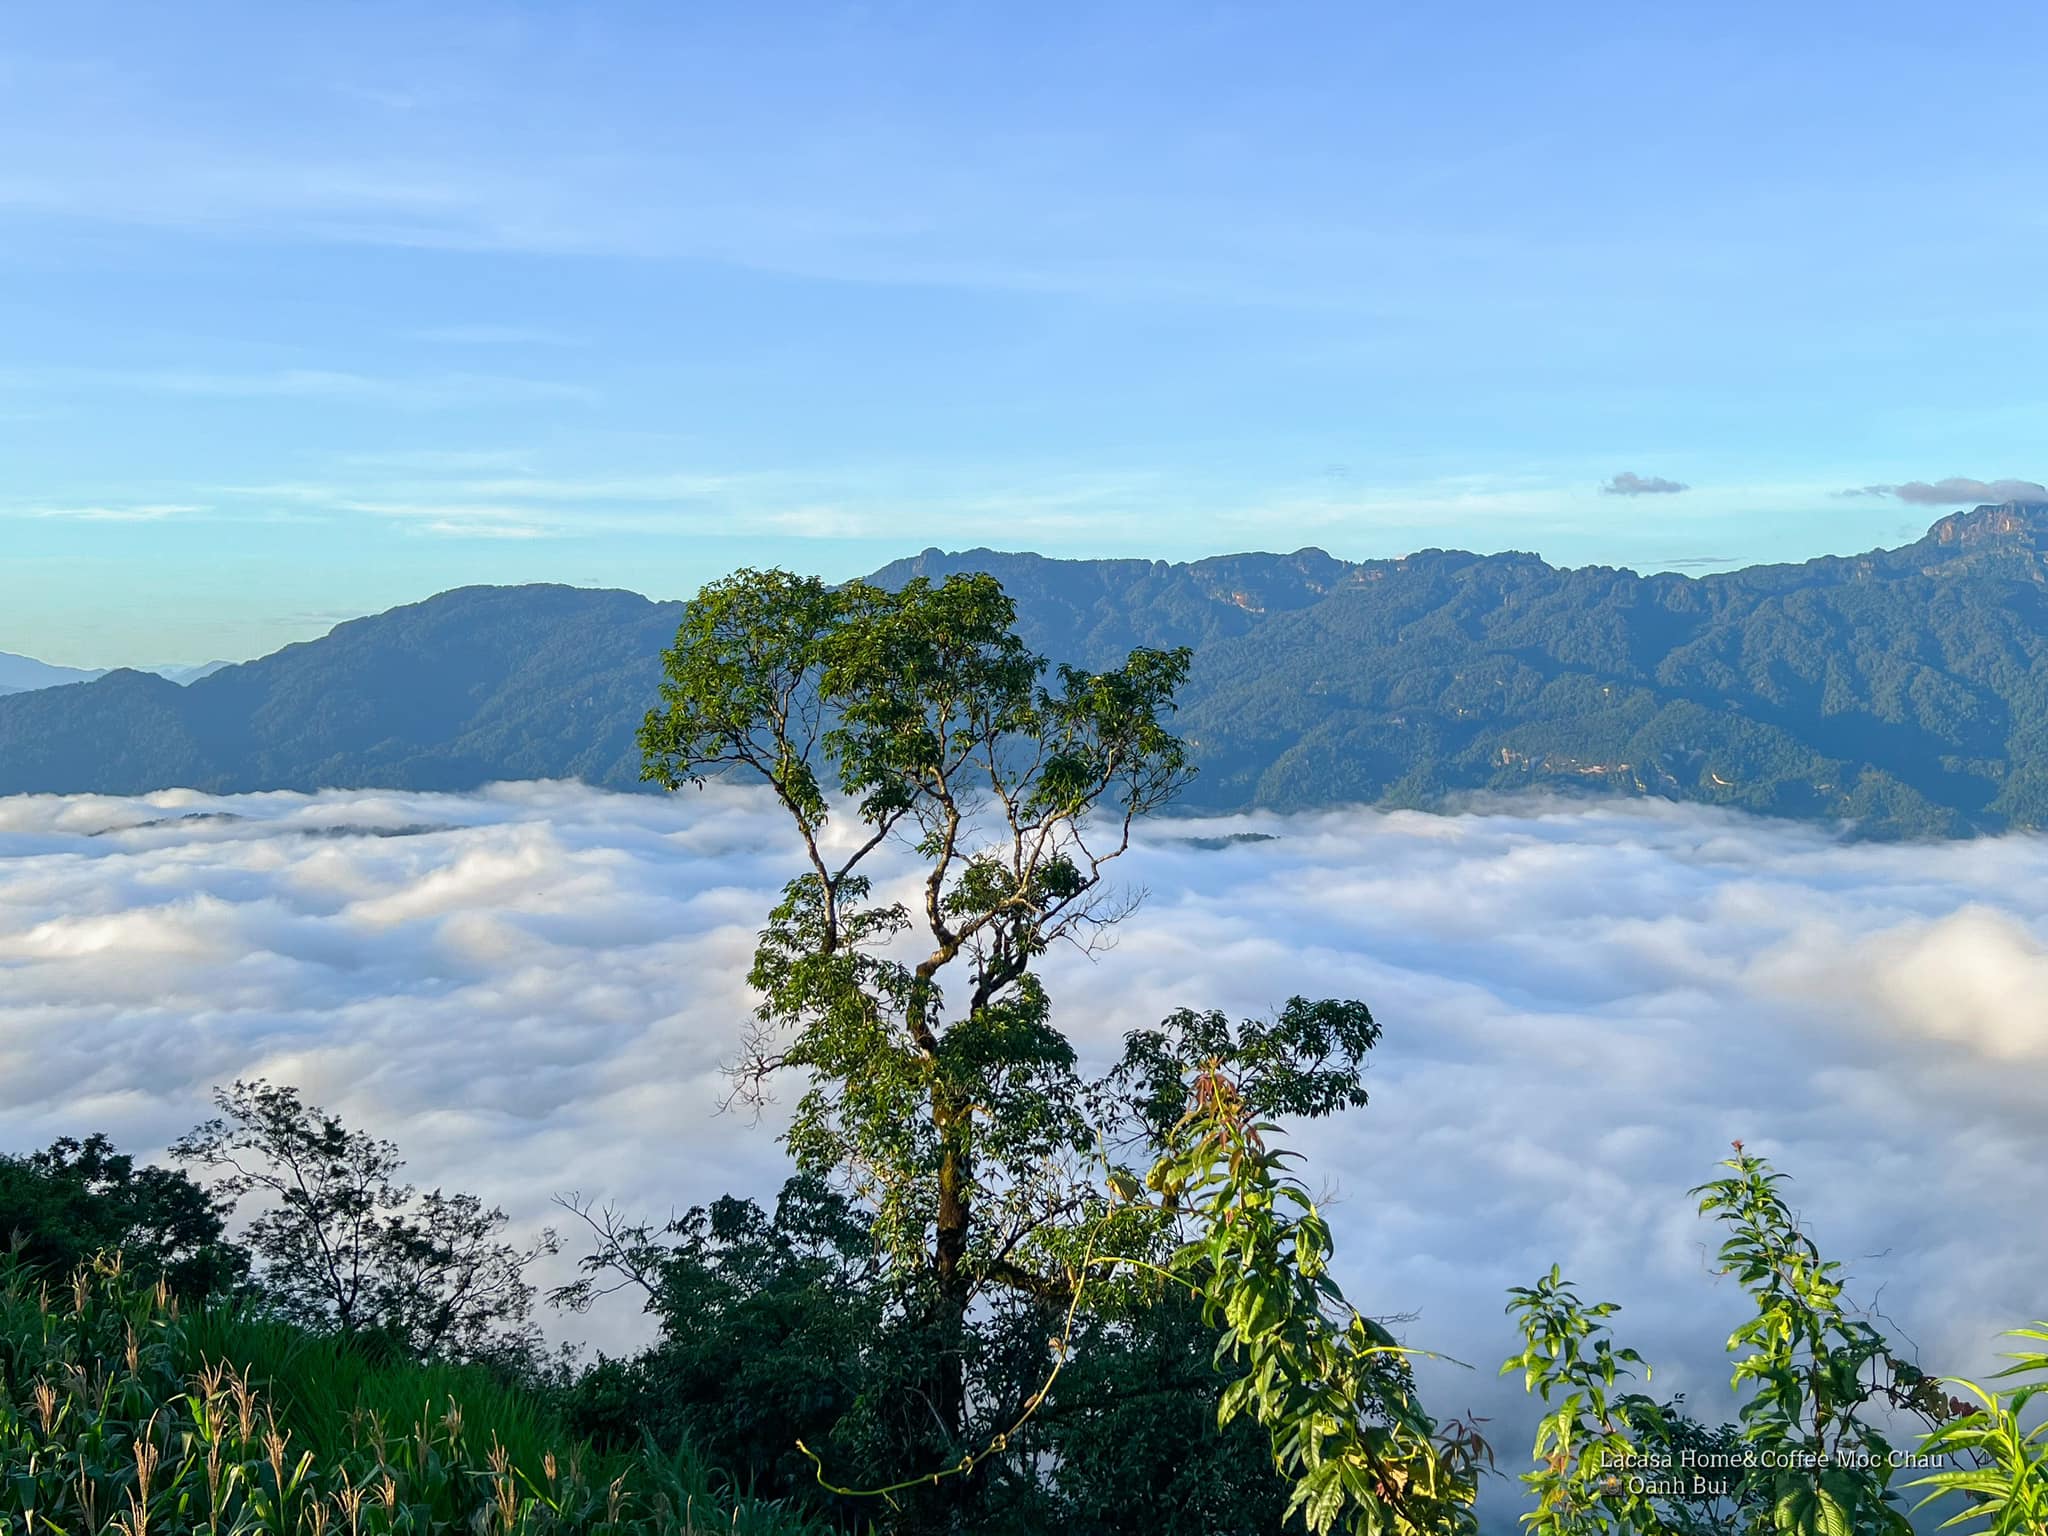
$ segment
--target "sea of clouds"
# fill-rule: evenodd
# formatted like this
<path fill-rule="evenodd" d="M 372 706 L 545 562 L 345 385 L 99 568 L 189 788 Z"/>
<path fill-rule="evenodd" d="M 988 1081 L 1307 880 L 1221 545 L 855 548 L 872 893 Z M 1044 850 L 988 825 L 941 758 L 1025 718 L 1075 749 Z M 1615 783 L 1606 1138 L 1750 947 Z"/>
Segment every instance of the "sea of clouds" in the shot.
<path fill-rule="evenodd" d="M 1710 1270 L 1715 1235 L 1686 1196 L 1739 1136 L 1796 1177 L 1795 1203 L 1871 1304 L 1938 1370 L 1983 1369 L 2000 1328 L 2047 1315 L 2048 839 L 2018 836 L 1938 844 L 1850 844 L 1823 830 L 1693 807 L 1512 805 L 1453 816 L 1367 811 L 1154 823 L 1122 871 L 1149 896 L 1105 955 L 1050 960 L 1058 1017 L 1091 1060 L 1113 1056 L 1123 1033 L 1184 1004 L 1260 1016 L 1295 994 L 1364 998 L 1384 1025 L 1366 1110 L 1301 1131 L 1313 1181 L 1330 1195 L 1346 1289 L 1370 1312 L 1413 1315 L 1404 1337 L 1477 1367 L 1430 1369 L 1432 1406 L 1492 1414 L 1512 1445 L 1527 1418 L 1493 1370 L 1514 1345 L 1503 1292 L 1560 1263 L 1588 1295 L 1622 1303 L 1621 1332 L 1659 1365 L 1655 1383 L 1718 1410 L 1728 1371 L 1718 1351 L 1743 1298 Z M 784 1173 L 774 1119 L 716 1113 L 749 1001 L 741 978 L 766 906 L 796 865 L 779 812 L 760 795 L 722 787 L 665 800 L 546 782 L 473 793 L 0 798 L 0 1152 L 98 1129 L 149 1155 L 204 1116 L 212 1085 L 264 1074 L 402 1145 L 420 1182 L 477 1190 L 529 1227 L 560 1218 L 549 1197 L 573 1191 L 655 1216 L 731 1191 L 771 1194 Z M 616 1348 L 643 1323 L 626 1307 L 553 1327 Z"/>

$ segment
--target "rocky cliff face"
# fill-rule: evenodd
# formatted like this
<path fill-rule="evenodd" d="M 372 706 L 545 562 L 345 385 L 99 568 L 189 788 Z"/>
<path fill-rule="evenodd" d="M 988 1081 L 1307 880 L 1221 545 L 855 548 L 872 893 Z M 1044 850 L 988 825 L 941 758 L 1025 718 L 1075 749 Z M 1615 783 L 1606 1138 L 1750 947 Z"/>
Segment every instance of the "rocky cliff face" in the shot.
<path fill-rule="evenodd" d="M 2012 501 L 1950 514 L 1936 522 L 1912 551 L 1930 555 L 1941 564 L 1953 567 L 1958 563 L 2013 562 L 2030 568 L 2035 580 L 2044 579 L 2043 556 L 2048 556 L 2048 503 Z"/>
<path fill-rule="evenodd" d="M 2040 537 L 2048 528 L 2048 503 L 2012 501 L 1993 505 L 1981 505 L 1969 511 L 1955 513 L 1941 519 L 1930 528 L 1928 537 L 1940 543 L 1964 546 L 2002 537 Z"/>
<path fill-rule="evenodd" d="M 1702 588 L 1777 590 L 1893 581 L 1905 577 L 1950 577 L 1967 574 L 2048 584 L 2048 501 L 2014 500 L 1951 513 L 1935 521 L 1920 538 L 1909 544 L 1846 556 L 1824 555 L 1803 562 L 1711 573 L 1695 579 Z M 1687 579 L 1660 575 L 1659 581 Z"/>

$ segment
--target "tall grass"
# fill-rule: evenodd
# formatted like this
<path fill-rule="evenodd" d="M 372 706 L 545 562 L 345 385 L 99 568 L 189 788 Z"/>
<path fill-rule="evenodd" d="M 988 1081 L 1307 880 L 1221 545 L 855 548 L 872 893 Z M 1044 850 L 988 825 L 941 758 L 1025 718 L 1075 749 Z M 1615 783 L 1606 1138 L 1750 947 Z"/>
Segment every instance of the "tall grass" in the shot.
<path fill-rule="evenodd" d="M 517 1468 L 537 1471 L 545 1455 L 569 1438 L 545 1399 L 480 1366 L 395 1359 L 338 1337 L 314 1334 L 245 1304 L 225 1303 L 198 1308 L 184 1319 L 184 1339 L 199 1359 L 244 1362 L 281 1426 L 292 1429 L 298 1443 L 325 1459 L 346 1453 L 353 1441 L 351 1420 L 369 1414 L 390 1425 L 442 1414 L 451 1401 L 459 1404 L 468 1433 L 503 1446 Z"/>
<path fill-rule="evenodd" d="M 199 1536 L 362 1536 L 459 1531 L 514 1536 L 815 1536 L 824 1528 L 775 1502 L 738 1496 L 690 1452 L 600 1456 L 565 1435 L 543 1397 L 475 1367 L 383 1361 L 357 1348 L 230 1305 L 184 1310 L 164 1290 L 139 1287 L 113 1259 L 56 1284 L 18 1268 L 0 1266 L 0 1531 L 28 1536 Z"/>

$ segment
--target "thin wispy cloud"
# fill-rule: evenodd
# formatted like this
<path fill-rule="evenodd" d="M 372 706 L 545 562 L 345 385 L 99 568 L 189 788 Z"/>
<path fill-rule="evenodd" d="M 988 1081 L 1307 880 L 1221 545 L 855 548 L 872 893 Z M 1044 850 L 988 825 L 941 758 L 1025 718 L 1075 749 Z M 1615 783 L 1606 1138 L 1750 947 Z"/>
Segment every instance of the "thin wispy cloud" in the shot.
<path fill-rule="evenodd" d="M 101 93 L 125 110 L 82 114 L 68 94 L 48 87 L 22 104 L 37 153 L 0 180 L 0 205 L 55 221 L 136 226 L 270 245 L 372 245 L 405 252 L 704 262 L 796 279 L 1220 306 L 1398 316 L 1403 306 L 1387 287 L 1425 275 L 1439 258 L 1468 261 L 1484 242 L 1471 232 L 1395 227 L 1349 197 L 1300 197 L 1301 181 L 1368 172 L 1387 201 L 1528 160 L 1535 140 L 1396 154 L 1373 145 L 1301 145 L 1277 184 L 1271 161 L 1195 132 L 1119 136 L 1120 154 L 1104 156 L 1096 129 L 1012 131 L 997 120 L 903 113 L 884 82 L 896 62 L 857 39 L 828 84 L 804 85 L 771 32 L 744 42 L 759 66 L 717 71 L 676 100 L 674 78 L 648 71 L 661 52 L 615 54 L 603 98 L 593 101 L 554 66 L 592 41 L 550 48 L 545 24 L 522 46 L 465 53 L 462 88 L 424 79 L 402 99 L 435 103 L 431 113 L 391 112 L 379 92 L 303 91 L 281 133 L 260 139 L 207 130 L 223 112 L 180 114 L 182 133 L 162 132 L 163 103 L 123 81 Z M 1567 256 L 1563 241 L 1528 240 L 1524 265 Z M 1242 216 L 1218 225 L 1215 178 L 1221 173 Z M 526 326 L 521 319 L 443 323 L 451 343 L 465 330 Z M 402 26 L 326 38 L 338 53 Z M 702 57 L 681 28 L 653 27 L 668 45 Z M 850 115 L 829 135 L 810 130 L 835 109 Z M 391 67 L 388 55 L 358 61 L 364 73 Z M 506 78 L 485 79 L 481 58 L 494 57 Z M 754 82 L 735 101 L 731 79 Z M 239 81 L 218 86 L 233 101 Z"/>
<path fill-rule="evenodd" d="M 774 472 L 720 474 L 681 471 L 643 475 L 533 476 L 503 477 L 459 481 L 456 487 L 466 494 L 500 496 L 549 501 L 639 501 L 664 502 L 704 498 L 724 492 L 764 489 L 769 486 L 795 484 L 800 477 Z"/>
<path fill-rule="evenodd" d="M 1317 231 L 1275 231 L 1262 244 L 1268 265 L 1207 229 L 1201 200 L 1078 191 L 1034 166 L 1019 166 L 1007 177 L 958 148 L 934 163 L 931 145 L 907 140 L 874 151 L 863 165 L 817 166 L 799 145 L 755 166 L 771 189 L 738 183 L 694 157 L 650 151 L 596 162 L 540 154 L 513 165 L 483 149 L 449 156 L 356 161 L 325 147 L 300 161 L 252 153 L 231 144 L 179 145 L 174 154 L 144 141 L 124 145 L 125 158 L 107 162 L 65 145 L 61 172 L 0 178 L 0 208 L 92 224 L 142 226 L 220 238 L 474 254 L 713 262 L 801 280 L 1112 299 L 1130 303 L 1201 303 L 1262 309 L 1392 313 L 1386 298 L 1366 297 L 1326 260 L 1334 248 L 1363 249 L 1383 260 L 1415 260 L 1417 243 L 1333 215 Z M 1078 249 L 1041 249 L 1022 257 L 1016 247 L 1038 245 L 1026 233 L 1051 227 L 1095 231 Z M 984 163 L 1009 157 L 1011 146 L 985 142 L 974 154 Z M 1296 282 L 1275 275 L 1270 262 L 1298 268 Z M 1183 237 L 1160 242 L 1158 227 L 1171 223 Z"/>
<path fill-rule="evenodd" d="M 287 482 L 275 484 L 218 487 L 219 492 L 257 505 L 280 502 L 299 508 L 302 514 L 334 518 L 363 517 L 412 525 L 414 529 L 449 536 L 532 539 L 576 534 L 677 532 L 690 526 L 679 508 L 666 513 L 648 508 L 621 509 L 545 497 L 528 503 L 511 498 L 481 501 L 466 499 L 471 493 L 490 486 L 406 486 L 397 497 L 366 497 L 341 486 Z M 698 522 L 702 524 L 703 508 L 697 508 Z"/>
<path fill-rule="evenodd" d="M 336 512 L 361 514 L 408 523 L 413 531 L 441 537 L 504 540 L 542 539 L 589 531 L 594 521 L 597 527 L 611 527 L 603 517 L 587 520 L 551 508 L 541 509 L 517 505 L 429 501 L 413 503 L 356 501 L 342 498 L 326 504 Z"/>
<path fill-rule="evenodd" d="M 411 478 L 369 475 L 344 479 L 261 482 L 216 487 L 224 493 L 337 504 L 354 499 L 496 498 L 508 501 L 587 505 L 615 502 L 675 503 L 735 492 L 755 493 L 809 483 L 809 479 L 776 472 L 720 474 L 680 472 L 631 476 L 474 475 L 462 471 L 510 468 L 523 454 L 444 452 L 426 451 L 352 456 L 345 464 L 364 470 L 419 471 Z"/>
<path fill-rule="evenodd" d="M 282 501 L 310 505 L 330 504 L 346 498 L 351 492 L 340 486 L 312 481 L 274 481 L 270 482 L 226 483 L 213 485 L 207 488 L 214 494 L 270 501 Z"/>
<path fill-rule="evenodd" d="M 251 374 L 166 371 L 133 373 L 108 380 L 166 393 L 227 398 L 284 398 L 342 401 L 410 409 L 438 410 L 478 405 L 524 402 L 561 402 L 594 403 L 598 397 L 590 387 L 566 382 L 474 373 L 454 373 L 419 376 L 385 376 L 321 369 L 295 369 Z"/>
<path fill-rule="evenodd" d="M 527 449 L 429 449 L 409 448 L 350 453 L 338 456 L 337 463 L 351 469 L 405 470 L 435 473 L 453 472 L 522 471 L 532 466 L 533 454 Z"/>
<path fill-rule="evenodd" d="M 364 513 L 380 517 L 405 519 L 442 518 L 454 520 L 469 519 L 506 522 L 520 521 L 536 516 L 534 509 L 505 503 L 467 503 L 456 501 L 427 500 L 414 502 L 355 500 L 343 497 L 332 500 L 329 504 L 339 510 Z M 552 509 L 537 515 L 553 516 Z"/>
<path fill-rule="evenodd" d="M 176 503 L 150 503 L 146 504 L 111 505 L 34 506 L 15 511 L 10 515 L 96 522 L 150 522 L 208 512 L 209 508 L 198 504 Z"/>
<path fill-rule="evenodd" d="M 365 475 L 327 480 L 216 485 L 212 494 L 290 504 L 332 515 L 428 520 L 454 525 L 478 521 L 551 533 L 751 532 L 805 539 L 893 540 L 901 538 L 907 516 L 922 516 L 957 539 L 1006 543 L 1120 527 L 1137 536 L 1165 493 L 1157 477 L 1142 474 L 1052 475 L 1029 481 L 1010 468 L 964 477 L 958 494 L 931 488 L 912 501 L 895 488 L 895 475 L 867 466 L 802 474 L 780 471 L 700 472 L 680 471 L 631 475 L 472 475 L 459 472 L 474 466 L 455 454 L 438 466 L 431 453 L 351 460 Z M 1015 489 L 993 494 L 978 484 L 1009 481 Z M 376 475 L 383 464 L 415 474 Z"/>
<path fill-rule="evenodd" d="M 532 524 L 475 520 L 436 519 L 419 525 L 422 532 L 439 537 L 449 538 L 517 541 L 543 539 L 559 536 L 561 530 Z"/>
<path fill-rule="evenodd" d="M 1658 476 L 1645 476 L 1626 471 L 1614 475 L 1601 486 L 1602 493 L 1632 497 L 1644 495 L 1667 495 L 1680 493 L 1690 489 L 1686 484 Z"/>
<path fill-rule="evenodd" d="M 1088 541 L 1092 553 L 1155 553 L 1161 519 L 1187 516 L 1194 507 L 1237 548 L 1281 548 L 1273 530 L 1286 528 L 1289 548 L 1314 538 L 1342 555 L 1402 554 L 1442 542 L 1442 523 L 1454 519 L 1475 529 L 1470 548 L 1530 548 L 1528 524 L 1569 519 L 1584 496 L 1566 476 L 1460 476 L 1408 484 L 1333 486 L 1329 476 L 1267 495 L 1254 488 L 1220 489 L 1156 467 L 1107 468 L 1085 473 L 1014 464 L 955 467 L 906 492 L 906 467 L 892 463 L 852 463 L 803 471 L 709 467 L 624 473 L 554 473 L 528 455 L 422 451 L 353 455 L 334 462 L 332 479 L 207 486 L 206 493 L 289 502 L 338 514 L 463 520 L 497 513 L 500 521 L 572 533 L 746 532 L 789 539 L 1041 547 Z M 1762 485 L 1716 488 L 1716 504 L 1765 507 L 1824 494 L 1809 486 Z M 1738 563 L 1732 556 L 1668 559 L 1654 551 L 1638 559 L 1661 568 Z M 469 473 L 506 468 L 515 456 L 530 473 Z"/>

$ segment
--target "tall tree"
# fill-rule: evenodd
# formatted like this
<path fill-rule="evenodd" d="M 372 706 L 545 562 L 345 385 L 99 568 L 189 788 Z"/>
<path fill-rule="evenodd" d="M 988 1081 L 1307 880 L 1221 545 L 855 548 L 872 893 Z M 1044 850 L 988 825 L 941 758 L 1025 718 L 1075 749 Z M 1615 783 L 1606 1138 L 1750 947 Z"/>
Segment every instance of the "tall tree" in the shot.
<path fill-rule="evenodd" d="M 1190 662 L 1188 651 L 1136 650 L 1114 671 L 1050 670 L 1014 633 L 1014 607 L 990 576 L 912 581 L 896 592 L 857 582 L 838 588 L 780 572 L 745 571 L 709 586 L 687 606 L 655 708 L 640 730 L 646 777 L 671 789 L 734 769 L 764 781 L 791 818 L 807 865 L 769 917 L 749 976 L 762 1000 L 738 1070 L 741 1093 L 759 1094 L 782 1068 L 809 1074 L 788 1138 L 805 1171 L 842 1174 L 877 1212 L 880 1237 L 903 1279 L 926 1287 L 937 1324 L 931 1406 L 945 1435 L 958 1438 L 968 1410 L 961 1340 L 970 1308 L 990 1288 L 1056 1299 L 1073 1283 L 1063 1242 L 1084 1202 L 1070 1163 L 1091 1141 L 1072 1045 L 1055 1026 L 1035 964 L 1057 942 L 1089 946 L 1133 905 L 1108 879 L 1139 818 L 1167 803 L 1192 775 L 1181 743 L 1163 723 Z M 921 869 L 908 900 L 878 893 L 870 869 L 890 841 L 913 848 Z"/>
<path fill-rule="evenodd" d="M 911 1341 L 918 1367 L 906 1394 L 955 1458 L 937 1477 L 924 1467 L 921 1525 L 958 1527 L 967 1488 L 1042 1483 L 1054 1425 L 1033 1426 L 1072 1344 L 1118 1307 L 1158 1301 L 1163 1281 L 1218 1334 L 1219 1417 L 1253 1419 L 1312 1531 L 1465 1530 L 1473 1476 L 1470 1438 L 1440 1445 L 1392 1336 L 1348 1307 L 1326 1272 L 1330 1234 L 1305 1191 L 1284 1176 L 1265 1115 L 1320 1116 L 1366 1101 L 1359 1073 L 1379 1030 L 1362 1003 L 1293 1001 L 1270 1023 L 1232 1028 L 1221 1015 L 1184 1012 L 1132 1037 L 1120 1068 L 1089 1084 L 1052 1012 L 1038 964 L 1057 943 L 1092 950 L 1136 902 L 1111 881 L 1138 819 L 1166 805 L 1193 776 L 1182 743 L 1166 725 L 1191 654 L 1140 648 L 1110 671 L 1049 666 L 1017 637 L 1012 603 L 988 575 L 912 580 L 898 590 L 743 570 L 689 602 L 640 738 L 646 777 L 672 790 L 730 772 L 765 783 L 793 822 L 806 865 L 769 915 L 749 975 L 760 1001 L 736 1071 L 740 1095 L 759 1095 L 785 1069 L 809 1078 L 786 1135 L 803 1173 L 842 1178 L 867 1210 L 901 1297 L 889 1347 Z M 590 1272 L 647 1272 L 629 1241 L 585 1262 Z M 915 867 L 881 886 L 878 854 L 889 844 L 910 852 Z"/>
<path fill-rule="evenodd" d="M 253 1194 L 265 1204 L 246 1229 L 246 1241 L 259 1262 L 262 1289 L 273 1305 L 307 1326 L 387 1339 L 414 1355 L 529 1361 L 539 1342 L 528 1321 L 535 1290 L 524 1276 L 529 1263 L 554 1246 L 552 1232 L 524 1250 L 502 1240 L 507 1217 L 469 1193 L 417 1192 L 399 1179 L 404 1162 L 394 1144 L 348 1128 L 339 1118 L 303 1100 L 296 1089 L 258 1080 L 215 1091 L 218 1114 L 175 1143 L 174 1156 L 214 1171 L 213 1193 L 228 1205 Z"/>

